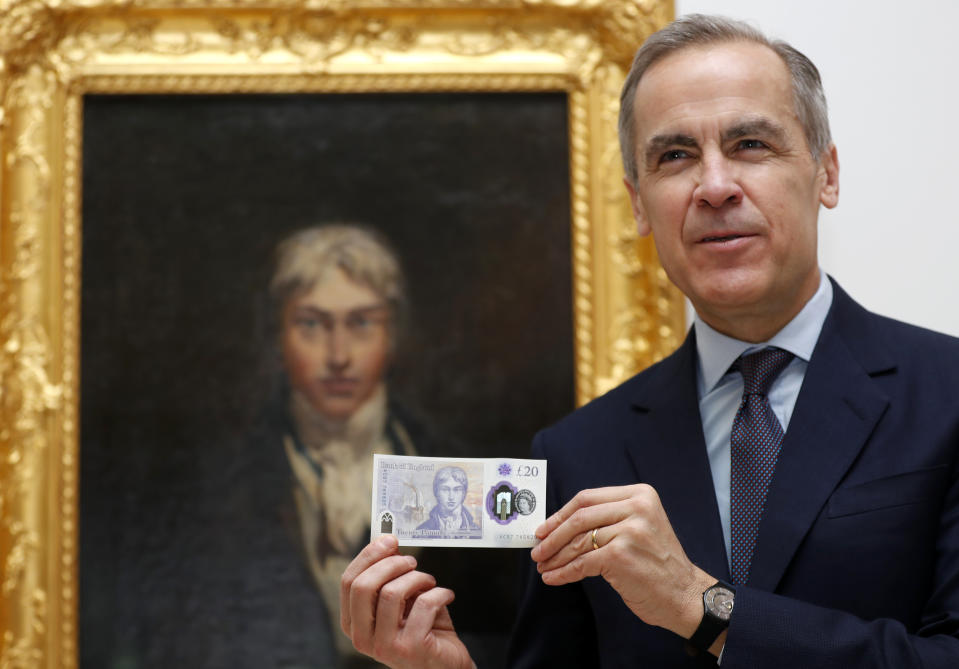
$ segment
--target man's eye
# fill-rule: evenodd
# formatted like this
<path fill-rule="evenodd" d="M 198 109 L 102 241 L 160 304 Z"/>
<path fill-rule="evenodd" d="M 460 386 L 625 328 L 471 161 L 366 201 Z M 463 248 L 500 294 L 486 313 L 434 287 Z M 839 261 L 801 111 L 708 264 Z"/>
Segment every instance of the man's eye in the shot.
<path fill-rule="evenodd" d="M 332 324 L 328 319 L 316 316 L 303 314 L 294 318 L 294 326 L 298 329 L 306 336 L 311 338 L 319 336 L 324 333 L 328 333 L 332 328 Z"/>
<path fill-rule="evenodd" d="M 666 152 L 661 156 L 660 161 L 661 163 L 670 162 L 683 159 L 690 155 L 684 150 L 675 149 Z"/>
<path fill-rule="evenodd" d="M 754 149 L 760 149 L 765 148 L 766 145 L 761 141 L 756 139 L 743 139 L 738 144 L 738 148 L 747 150 Z"/>
<path fill-rule="evenodd" d="M 346 321 L 346 328 L 351 335 L 358 338 L 368 338 L 373 332 L 374 322 L 370 317 L 356 315 L 349 317 Z"/>

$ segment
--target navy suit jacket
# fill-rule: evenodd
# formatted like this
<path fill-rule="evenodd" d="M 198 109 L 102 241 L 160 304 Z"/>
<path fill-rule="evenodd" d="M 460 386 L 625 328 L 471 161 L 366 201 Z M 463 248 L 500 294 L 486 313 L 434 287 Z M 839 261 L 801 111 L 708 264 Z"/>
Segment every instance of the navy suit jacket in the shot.
<path fill-rule="evenodd" d="M 722 662 L 722 668 L 959 668 L 959 340 L 868 313 L 835 284 L 833 303 L 807 369 L 769 491 L 747 586 L 739 586 Z M 689 558 L 711 575 L 727 581 L 729 574 L 721 526 L 698 408 L 695 337 L 693 332 L 677 352 L 537 435 L 533 455 L 548 460 L 547 514 L 556 510 L 581 489 L 646 482 L 656 488 L 673 527 Z M 530 564 L 509 657 L 512 667 L 694 667 L 715 665 L 712 657 L 689 658 L 679 635 L 642 623 L 601 576 L 557 588 L 544 585 Z"/>

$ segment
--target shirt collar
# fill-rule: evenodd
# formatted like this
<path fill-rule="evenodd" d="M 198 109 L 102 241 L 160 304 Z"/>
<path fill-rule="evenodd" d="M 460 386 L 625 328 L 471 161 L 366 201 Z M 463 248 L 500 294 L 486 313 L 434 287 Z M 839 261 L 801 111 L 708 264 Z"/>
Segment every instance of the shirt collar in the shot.
<path fill-rule="evenodd" d="M 698 365 L 698 388 L 700 397 L 711 391 L 727 372 L 734 361 L 744 353 L 772 346 L 788 351 L 805 362 L 809 361 L 832 302 L 833 294 L 832 286 L 825 273 L 820 270 L 820 281 L 817 291 L 791 321 L 766 342 L 756 343 L 746 342 L 729 337 L 717 331 L 703 321 L 697 313 L 694 319 Z"/>

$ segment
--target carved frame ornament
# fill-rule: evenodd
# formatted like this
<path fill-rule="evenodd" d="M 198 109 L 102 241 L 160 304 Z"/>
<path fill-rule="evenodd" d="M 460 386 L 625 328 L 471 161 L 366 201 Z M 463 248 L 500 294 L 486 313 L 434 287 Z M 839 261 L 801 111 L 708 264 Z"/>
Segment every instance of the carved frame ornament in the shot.
<path fill-rule="evenodd" d="M 684 304 L 660 267 L 650 239 L 638 240 L 623 186 L 615 130 L 619 88 L 637 43 L 672 18 L 672 2 L 663 0 L 0 0 L 0 412 L 0 669 L 77 666 L 78 454 L 82 95 L 89 93 L 295 93 L 299 92 L 560 91 L 568 94 L 576 396 L 581 404 L 672 351 L 684 334 Z"/>

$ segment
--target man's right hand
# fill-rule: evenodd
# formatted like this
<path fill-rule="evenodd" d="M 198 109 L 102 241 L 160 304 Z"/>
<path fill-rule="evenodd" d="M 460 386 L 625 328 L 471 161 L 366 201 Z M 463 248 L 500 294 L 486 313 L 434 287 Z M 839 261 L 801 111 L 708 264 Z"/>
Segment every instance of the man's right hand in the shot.
<path fill-rule="evenodd" d="M 451 590 L 437 587 L 435 579 L 431 575 L 415 570 L 415 557 L 398 555 L 398 543 L 395 537 L 386 534 L 367 545 L 346 569 L 341 579 L 341 627 L 359 651 L 395 669 L 470 669 L 475 667 L 466 648 L 454 631 L 447 606 L 455 596 Z"/>

